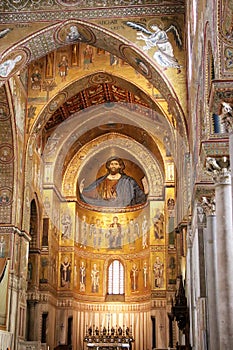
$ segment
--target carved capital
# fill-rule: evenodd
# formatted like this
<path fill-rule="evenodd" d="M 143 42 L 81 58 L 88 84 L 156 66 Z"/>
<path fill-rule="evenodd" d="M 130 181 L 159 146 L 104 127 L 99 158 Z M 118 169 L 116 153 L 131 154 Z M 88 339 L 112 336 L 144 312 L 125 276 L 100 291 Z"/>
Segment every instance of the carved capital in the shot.
<path fill-rule="evenodd" d="M 230 162 L 228 157 L 224 156 L 223 157 L 216 159 L 218 158 L 208 157 L 206 159 L 206 167 L 205 172 L 212 177 L 213 181 L 217 184 L 230 184 L 231 182 L 231 177 Z"/>
<path fill-rule="evenodd" d="M 229 170 L 227 171 L 223 171 L 217 174 L 214 178 L 215 184 L 231 184 L 231 171 Z"/>
<path fill-rule="evenodd" d="M 202 197 L 201 207 L 202 207 L 206 215 L 215 215 L 216 211 L 216 205 L 215 198 L 213 197 L 210 198 L 206 197 Z"/>
<path fill-rule="evenodd" d="M 197 223 L 198 227 L 206 227 L 206 214 L 202 206 L 198 205 L 197 208 Z"/>
<path fill-rule="evenodd" d="M 191 249 L 193 244 L 193 232 L 191 227 L 191 223 L 190 222 L 187 228 L 187 248 Z"/>
<path fill-rule="evenodd" d="M 229 103 L 223 101 L 222 104 L 222 112 L 219 116 L 222 124 L 223 124 L 226 131 L 226 132 L 231 133 L 233 132 L 233 110 Z"/>

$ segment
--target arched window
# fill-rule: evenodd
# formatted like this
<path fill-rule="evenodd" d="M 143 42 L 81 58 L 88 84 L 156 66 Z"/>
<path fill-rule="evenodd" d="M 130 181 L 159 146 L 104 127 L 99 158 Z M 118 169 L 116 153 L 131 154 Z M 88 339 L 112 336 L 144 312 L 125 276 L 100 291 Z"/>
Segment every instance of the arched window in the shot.
<path fill-rule="evenodd" d="M 123 295 L 124 293 L 124 268 L 122 264 L 119 260 L 115 260 L 109 265 L 108 272 L 108 295 Z"/>
<path fill-rule="evenodd" d="M 38 243 L 37 234 L 38 230 L 37 223 L 38 219 L 36 203 L 34 199 L 31 201 L 30 212 L 30 230 L 31 240 L 29 244 L 30 250 L 32 250 L 38 248 Z"/>

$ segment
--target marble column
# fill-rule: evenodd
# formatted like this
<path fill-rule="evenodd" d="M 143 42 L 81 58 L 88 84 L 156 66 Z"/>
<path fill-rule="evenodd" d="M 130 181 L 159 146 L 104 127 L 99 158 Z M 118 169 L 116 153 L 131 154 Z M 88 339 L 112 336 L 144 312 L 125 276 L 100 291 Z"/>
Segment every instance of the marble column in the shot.
<path fill-rule="evenodd" d="M 207 305 L 207 334 L 208 350 L 216 350 L 216 344 L 218 344 L 218 330 L 216 310 L 214 306 L 217 305 L 216 294 L 217 285 L 216 284 L 216 236 L 217 232 L 216 227 L 216 219 L 215 202 L 215 198 L 211 198 L 203 197 L 201 205 L 203 207 L 206 217 L 206 228 L 204 231 L 204 247 L 205 263 L 206 283 Z"/>
<path fill-rule="evenodd" d="M 229 162 L 226 156 L 218 159 L 210 158 L 206 159 L 207 170 L 212 177 L 215 183 L 216 216 L 216 228 L 217 232 L 216 239 L 216 297 L 216 316 L 218 324 L 219 346 L 214 347 L 217 349 L 224 349 L 229 350 L 233 349 L 233 277 L 233 246 L 232 223 L 232 201 L 231 178 L 229 167 Z"/>
<path fill-rule="evenodd" d="M 229 150 L 230 162 L 230 166 L 232 170 L 233 168 L 233 130 L 231 130 L 231 132 L 229 134 Z M 233 186 L 233 169 L 231 172 L 231 185 Z M 233 187 L 232 188 L 232 204 L 233 202 Z M 232 211 L 233 209 L 233 203 L 232 205 Z M 232 219 L 233 217 L 233 211 L 232 213 Z"/>
<path fill-rule="evenodd" d="M 221 114 L 219 115 L 221 123 L 224 127 L 224 132 L 229 134 L 229 148 L 230 166 L 232 170 L 233 168 L 233 110 L 232 106 L 228 103 L 224 101 L 222 101 L 222 107 Z M 233 187 L 233 172 L 233 170 L 231 173 L 231 183 Z M 232 202 L 233 200 L 233 188 L 232 189 Z M 232 205 L 232 210 L 233 208 L 233 203 Z M 233 214 L 232 212 L 232 216 L 233 218 Z"/>

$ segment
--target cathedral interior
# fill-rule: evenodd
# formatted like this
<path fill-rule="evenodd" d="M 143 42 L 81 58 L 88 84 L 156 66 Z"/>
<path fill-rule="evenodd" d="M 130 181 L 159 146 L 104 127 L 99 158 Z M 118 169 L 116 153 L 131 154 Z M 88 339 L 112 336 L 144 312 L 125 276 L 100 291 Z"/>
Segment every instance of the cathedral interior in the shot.
<path fill-rule="evenodd" d="M 233 286 L 232 185 L 231 166 L 233 155 L 233 0 L 5 0 L 0 2 L 0 306 L 0 350 L 118 350 L 122 348 L 134 350 L 176 349 L 185 350 L 233 350 Z"/>

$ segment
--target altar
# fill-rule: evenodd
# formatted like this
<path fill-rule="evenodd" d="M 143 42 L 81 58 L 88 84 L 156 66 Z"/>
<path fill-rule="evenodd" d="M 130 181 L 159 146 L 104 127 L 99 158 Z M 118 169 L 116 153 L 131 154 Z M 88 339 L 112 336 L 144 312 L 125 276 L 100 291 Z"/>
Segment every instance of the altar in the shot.
<path fill-rule="evenodd" d="M 127 349 L 131 350 L 134 339 L 132 335 L 132 327 L 127 327 L 123 326 L 123 328 L 119 327 L 107 329 L 104 327 L 99 330 L 98 327 L 93 326 L 86 329 L 86 334 L 84 338 L 84 350 L 92 349 L 95 350 L 114 350 Z"/>
<path fill-rule="evenodd" d="M 115 342 L 117 343 L 86 343 L 86 349 L 101 350 L 120 350 L 122 348 L 127 349 L 131 349 L 131 347 L 130 343 L 121 343 Z"/>

